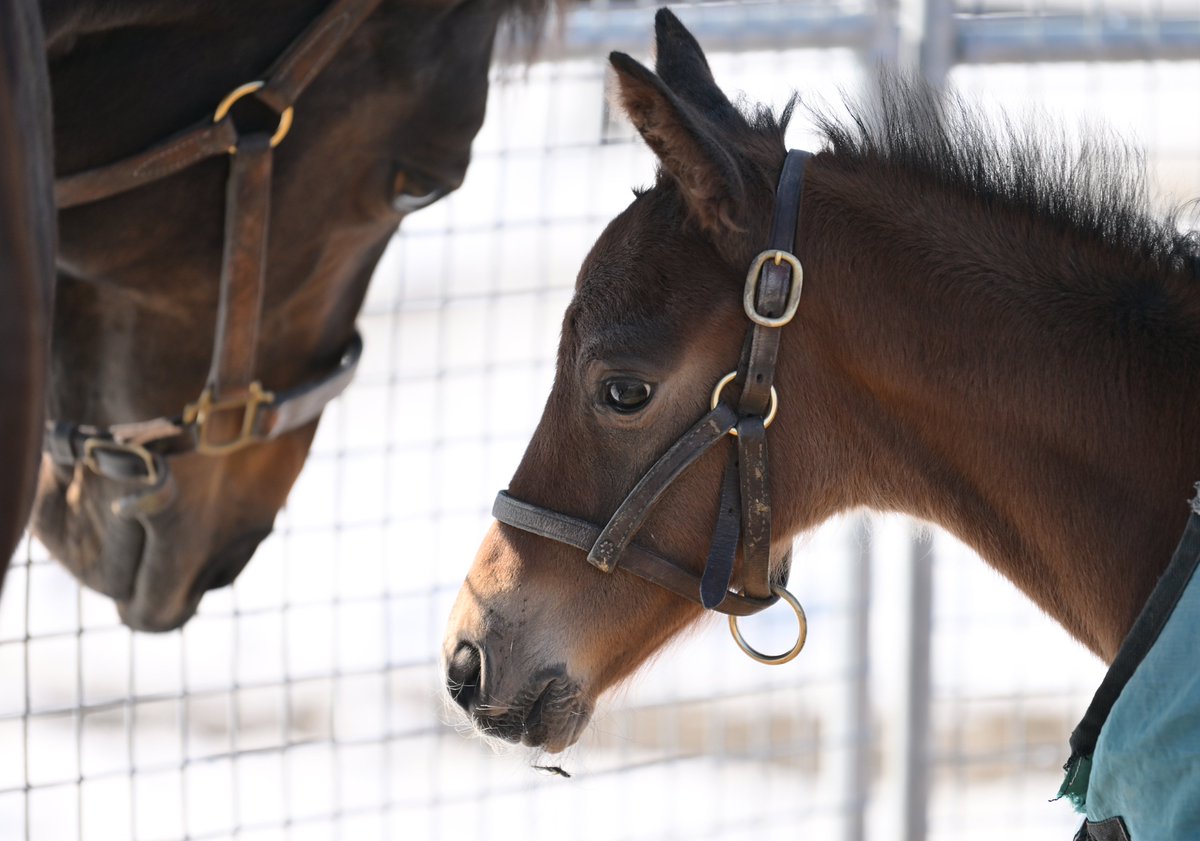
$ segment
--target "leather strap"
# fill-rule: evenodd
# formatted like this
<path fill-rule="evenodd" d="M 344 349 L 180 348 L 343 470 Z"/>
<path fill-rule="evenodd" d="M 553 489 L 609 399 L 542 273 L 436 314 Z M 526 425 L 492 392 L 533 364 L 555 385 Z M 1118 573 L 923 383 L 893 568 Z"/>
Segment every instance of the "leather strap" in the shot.
<path fill-rule="evenodd" d="M 208 158 L 226 154 L 240 142 L 234 119 L 226 116 L 218 122 L 206 117 L 168 140 L 116 162 L 57 178 L 55 184 L 56 203 L 60 210 L 112 197 L 172 175 Z M 307 87 L 320 73 L 367 16 L 378 7 L 381 0 L 335 0 L 305 30 L 273 64 L 266 74 L 265 85 L 251 94 L 281 115 L 296 102 Z"/>
<path fill-rule="evenodd" d="M 344 392 L 354 378 L 363 350 L 363 340 L 356 330 L 342 354 L 337 367 L 324 377 L 306 382 L 289 390 L 275 392 L 274 400 L 260 408 L 255 424 L 255 441 L 268 441 L 299 428 L 317 419 L 327 404 Z"/>
<path fill-rule="evenodd" d="M 738 407 L 740 414 L 764 416 L 768 411 L 781 333 L 780 329 L 755 323 L 751 328 L 737 379 L 743 385 Z M 793 252 L 803 192 L 804 169 L 810 153 L 791 149 L 786 156 L 777 189 L 768 250 Z M 761 269 L 756 305 L 759 312 L 770 317 L 778 317 L 783 313 L 793 280 L 791 266 L 786 262 L 768 261 Z"/>
<path fill-rule="evenodd" d="M 145 459 L 136 448 L 143 448 L 156 459 L 188 453 L 196 449 L 195 430 L 179 418 L 160 417 L 148 421 L 120 424 L 105 428 L 54 421 L 47 421 L 43 449 L 57 465 L 68 467 L 85 461 L 91 448 L 89 464 L 100 475 L 113 480 L 145 482 L 149 477 Z M 323 376 L 282 392 L 276 392 L 272 403 L 260 406 L 254 425 L 251 443 L 261 443 L 272 440 L 301 427 L 316 419 L 327 404 L 343 392 L 353 379 L 363 350 L 362 337 L 356 332 L 344 351 L 336 368 Z"/>
<path fill-rule="evenodd" d="M 113 163 L 57 178 L 54 187 L 56 204 L 60 210 L 101 200 L 168 177 L 208 158 L 225 154 L 237 141 L 237 131 L 232 120 L 228 118 L 214 124 L 210 119 L 141 152 Z"/>
<path fill-rule="evenodd" d="M 595 543 L 601 532 L 601 527 L 587 521 L 526 503 L 512 497 L 505 491 L 500 491 L 494 502 L 492 516 L 502 523 L 586 551 Z M 621 560 L 621 569 L 682 596 L 696 603 L 700 603 L 700 577 L 662 556 L 635 543 L 629 543 Z M 745 616 L 760 612 L 775 603 L 778 597 L 760 600 L 730 592 L 717 610 L 728 615 Z"/>
<path fill-rule="evenodd" d="M 382 0 L 335 0 L 274 63 L 266 74 L 267 82 L 255 95 L 268 106 L 280 113 L 294 105 L 307 87 L 320 73 L 362 23 L 379 5 Z"/>
<path fill-rule="evenodd" d="M 727 405 L 722 403 L 703 417 L 671 446 L 641 478 L 612 516 L 588 554 L 588 561 L 606 573 L 613 571 L 627 546 L 644 523 L 655 503 L 682 472 L 725 436 L 737 421 L 737 414 Z"/>
<path fill-rule="evenodd" d="M 731 449 L 728 462 L 723 475 L 718 512 L 701 581 L 701 605 L 707 609 L 716 609 L 728 597 L 741 527 L 740 495 L 738 484 L 738 463 L 736 450 Z"/>
<path fill-rule="evenodd" d="M 273 155 L 269 135 L 259 133 L 239 138 L 236 154 L 232 156 L 226 196 L 224 243 L 214 344 L 207 386 L 214 399 L 245 393 L 255 378 L 259 326 L 264 295 Z"/>
<path fill-rule="evenodd" d="M 1116 816 L 1099 822 L 1093 822 L 1085 819 L 1074 838 L 1074 841 L 1132 841 L 1121 816 Z"/>
<path fill-rule="evenodd" d="M 772 526 L 766 431 L 761 416 L 743 417 L 738 424 L 737 450 L 739 465 L 743 555 L 742 586 L 747 594 L 757 598 L 765 598 L 771 594 L 771 583 L 769 573 Z"/>
<path fill-rule="evenodd" d="M 782 328 L 756 323 L 751 328 L 739 370 L 743 387 L 738 409 L 743 418 L 737 426 L 741 485 L 743 556 L 742 586 L 747 594 L 761 598 L 771 594 L 769 571 L 772 528 L 767 445 L 762 419 L 769 409 Z M 804 170 L 810 153 L 791 149 L 786 156 L 777 188 L 768 250 L 793 252 L 803 194 Z M 790 262 L 767 261 L 761 269 L 755 305 L 759 313 L 775 319 L 783 314 L 794 284 L 803 282 L 801 277 L 794 277 Z"/>

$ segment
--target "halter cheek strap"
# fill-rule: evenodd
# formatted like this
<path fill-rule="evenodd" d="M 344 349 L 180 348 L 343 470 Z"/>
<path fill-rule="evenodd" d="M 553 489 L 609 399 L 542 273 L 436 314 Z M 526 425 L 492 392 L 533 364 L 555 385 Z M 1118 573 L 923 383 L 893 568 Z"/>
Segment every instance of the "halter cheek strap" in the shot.
<path fill-rule="evenodd" d="M 747 654 L 763 663 L 785 663 L 797 655 L 805 642 L 806 623 L 801 606 L 784 587 L 791 554 L 784 558 L 774 579 L 770 573 L 771 517 L 766 429 L 774 419 L 779 399 L 773 386 L 781 329 L 793 319 L 801 295 L 802 266 L 792 253 L 802 197 L 804 167 L 810 153 L 790 150 L 781 173 L 771 226 L 770 247 L 753 260 L 743 292 L 743 307 L 750 322 L 738 369 L 720 380 L 711 396 L 711 410 L 686 432 L 646 471 L 604 527 L 498 493 L 492 515 L 502 523 L 587 551 L 587 561 L 606 574 L 621 568 L 709 609 L 728 614 L 735 639 Z M 661 497 L 680 475 L 727 435 L 735 435 L 722 481 L 718 514 L 703 574 L 699 576 L 683 565 L 636 544 L 635 538 Z M 781 655 L 764 655 L 750 647 L 741 636 L 735 619 L 764 610 L 782 597 L 795 611 L 801 628 L 793 648 Z M 744 560 L 741 592 L 730 591 L 734 562 L 740 542 Z M 736 409 L 721 398 L 724 388 L 733 381 L 742 386 Z"/>

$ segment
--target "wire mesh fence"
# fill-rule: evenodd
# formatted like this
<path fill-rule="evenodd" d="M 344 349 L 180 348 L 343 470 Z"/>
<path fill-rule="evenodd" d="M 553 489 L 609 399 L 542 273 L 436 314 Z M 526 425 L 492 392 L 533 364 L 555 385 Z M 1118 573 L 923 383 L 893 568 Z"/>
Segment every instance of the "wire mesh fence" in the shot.
<path fill-rule="evenodd" d="M 940 532 L 917 533 L 900 517 L 850 518 L 830 524 L 798 544 L 792 577 L 813 629 L 805 656 L 784 669 L 764 669 L 744 659 L 714 622 L 674 646 L 602 707 L 582 744 L 554 760 L 573 776 L 545 775 L 522 749 L 496 750 L 462 732 L 444 706 L 437 652 L 449 606 L 486 525 L 491 498 L 516 466 L 549 389 L 559 324 L 580 261 L 603 226 L 653 174 L 653 160 L 606 102 L 604 56 L 613 47 L 648 56 L 652 7 L 594 0 L 566 14 L 545 62 L 498 68 L 467 182 L 457 194 L 408 220 L 376 272 L 361 323 L 368 348 L 354 388 L 326 412 L 311 457 L 272 535 L 234 586 L 209 594 L 184 630 L 159 636 L 129 633 L 108 601 L 81 588 L 32 541 L 19 550 L 0 601 L 0 839 L 432 839 L 457 837 L 622 839 L 907 838 L 1068 838 L 1076 820 L 1064 804 L 1050 804 L 1068 735 L 1104 669 L 961 545 Z M 930 75 L 1019 114 L 1033 104 L 1069 128 L 1082 119 L 1106 121 L 1144 144 L 1155 180 L 1173 200 L 1200 194 L 1200 115 L 1193 102 L 1200 85 L 1200 6 L 1194 3 L 1088 3 L 1082 10 L 1039 3 L 878 3 L 697 4 L 679 12 L 705 45 L 720 84 L 780 107 L 795 88 L 810 102 L 868 89 L 874 61 L 920 61 Z M 925 565 L 931 573 L 929 686 L 912 691 L 913 570 Z M 768 613 L 751 630 L 763 639 L 787 637 L 790 619 Z M 914 746 L 904 711 L 922 704 L 931 726 Z M 798 148 L 819 145 L 801 111 L 788 138 Z M 913 790 L 923 809 L 915 830 L 910 812 Z M 924 32 L 925 58 L 905 54 Z"/>

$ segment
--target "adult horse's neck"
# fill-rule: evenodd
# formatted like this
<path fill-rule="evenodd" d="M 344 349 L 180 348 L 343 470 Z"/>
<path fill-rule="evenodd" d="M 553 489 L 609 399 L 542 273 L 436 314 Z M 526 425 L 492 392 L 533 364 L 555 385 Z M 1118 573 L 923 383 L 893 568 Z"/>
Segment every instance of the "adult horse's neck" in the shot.
<path fill-rule="evenodd" d="M 818 501 L 815 511 L 780 498 L 781 521 L 800 529 L 836 509 L 859 505 L 902 511 L 935 522 L 961 537 L 1093 651 L 1110 661 L 1165 566 L 1187 518 L 1186 499 L 1200 472 L 1200 440 L 1193 423 L 1200 415 L 1200 289 L 1196 280 L 1137 258 L 1132 251 L 1016 206 L 923 182 L 920 176 L 884 165 L 848 167 L 825 155 L 811 165 L 797 250 L 807 269 L 802 314 L 783 343 L 780 393 L 794 404 L 795 438 L 806 452 L 828 453 L 820 465 L 803 464 L 782 435 L 772 445 L 795 477 L 812 487 L 793 497 Z"/>

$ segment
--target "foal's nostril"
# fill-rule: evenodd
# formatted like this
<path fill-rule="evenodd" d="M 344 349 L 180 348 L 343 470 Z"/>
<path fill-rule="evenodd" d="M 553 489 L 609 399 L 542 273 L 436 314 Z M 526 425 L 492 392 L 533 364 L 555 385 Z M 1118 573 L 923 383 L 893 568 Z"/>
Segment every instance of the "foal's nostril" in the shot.
<path fill-rule="evenodd" d="M 473 704 L 478 700 L 481 678 L 482 654 L 477 646 L 465 641 L 460 643 L 450 660 L 447 669 L 447 685 L 450 696 L 464 709 L 469 712 Z"/>

